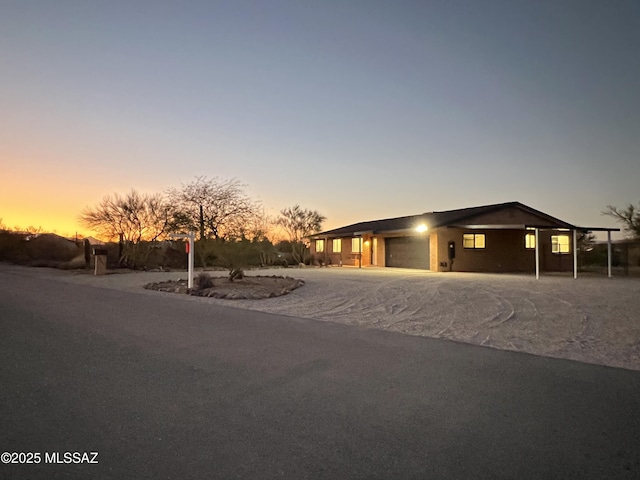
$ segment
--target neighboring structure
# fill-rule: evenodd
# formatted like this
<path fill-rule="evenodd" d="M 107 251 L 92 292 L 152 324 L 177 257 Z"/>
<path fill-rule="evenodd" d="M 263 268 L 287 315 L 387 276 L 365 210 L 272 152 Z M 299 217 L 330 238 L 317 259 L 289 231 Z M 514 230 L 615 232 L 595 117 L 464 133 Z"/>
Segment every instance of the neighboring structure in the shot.
<path fill-rule="evenodd" d="M 537 277 L 540 271 L 572 271 L 577 276 L 576 250 L 577 246 L 577 232 L 608 231 L 610 251 L 610 232 L 620 229 L 578 227 L 517 202 L 499 204 L 358 223 L 309 236 L 312 256 L 322 264 L 414 268 L 435 271 L 494 272 L 536 272 Z"/>

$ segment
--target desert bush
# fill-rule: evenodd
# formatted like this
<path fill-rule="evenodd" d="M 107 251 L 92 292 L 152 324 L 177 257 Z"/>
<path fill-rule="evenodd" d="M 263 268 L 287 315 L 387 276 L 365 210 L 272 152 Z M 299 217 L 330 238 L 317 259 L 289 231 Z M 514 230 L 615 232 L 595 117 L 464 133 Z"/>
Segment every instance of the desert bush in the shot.
<path fill-rule="evenodd" d="M 83 253 L 82 245 L 55 234 L 44 234 L 30 235 L 16 232 L 0 231 L 0 261 L 4 261 L 35 266 L 43 266 L 59 268 L 74 268 L 70 262 Z"/>
<path fill-rule="evenodd" d="M 188 265 L 188 255 L 185 250 L 184 245 L 181 241 L 175 246 L 170 246 L 164 249 L 163 257 L 161 266 L 171 268 L 186 268 Z"/>
<path fill-rule="evenodd" d="M 26 237 L 26 253 L 31 260 L 61 262 L 67 262 L 84 252 L 82 248 L 74 242 L 54 234 L 41 234 L 36 236 Z"/>
<path fill-rule="evenodd" d="M 242 278 L 244 268 L 252 266 L 261 266 L 261 252 L 259 242 L 253 242 L 247 239 L 242 239 L 237 241 L 215 240 L 207 240 L 210 249 L 210 253 L 214 259 L 213 265 L 222 267 L 229 270 L 229 281 Z"/>
<path fill-rule="evenodd" d="M 217 245 L 218 241 L 211 239 L 197 240 L 194 245 L 195 251 L 195 265 L 206 269 L 215 265 L 217 258 Z"/>
<path fill-rule="evenodd" d="M 214 284 L 213 280 L 209 274 L 205 272 L 200 272 L 195 279 L 195 283 L 198 290 L 202 290 L 210 288 L 213 288 Z"/>
<path fill-rule="evenodd" d="M 14 232 L 6 231 L 0 231 L 0 261 L 12 262 L 13 263 L 23 264 L 28 262 L 29 258 L 26 252 L 26 243 L 25 239 L 26 235 Z"/>

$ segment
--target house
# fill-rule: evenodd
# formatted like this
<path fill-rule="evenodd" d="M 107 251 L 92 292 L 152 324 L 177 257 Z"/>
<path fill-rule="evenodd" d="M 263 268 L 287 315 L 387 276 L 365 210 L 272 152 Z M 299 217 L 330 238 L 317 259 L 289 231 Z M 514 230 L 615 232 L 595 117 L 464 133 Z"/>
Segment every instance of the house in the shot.
<path fill-rule="evenodd" d="M 365 267 L 369 266 L 414 268 L 434 271 L 489 272 L 535 272 L 538 276 L 540 271 L 572 271 L 577 275 L 576 249 L 578 232 L 607 231 L 610 239 L 610 232 L 618 229 L 578 227 L 518 202 L 505 203 L 364 222 L 318 233 L 309 237 L 311 252 L 316 261 L 325 264 Z"/>

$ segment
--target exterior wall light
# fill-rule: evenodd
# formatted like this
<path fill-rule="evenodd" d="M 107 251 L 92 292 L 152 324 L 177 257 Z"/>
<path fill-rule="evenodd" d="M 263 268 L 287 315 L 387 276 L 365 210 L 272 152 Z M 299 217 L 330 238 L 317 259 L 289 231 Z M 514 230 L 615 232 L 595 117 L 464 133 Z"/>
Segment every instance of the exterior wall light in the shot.
<path fill-rule="evenodd" d="M 420 225 L 416 227 L 416 231 L 420 233 L 423 233 L 427 231 L 428 229 L 428 227 L 424 224 L 420 224 Z"/>

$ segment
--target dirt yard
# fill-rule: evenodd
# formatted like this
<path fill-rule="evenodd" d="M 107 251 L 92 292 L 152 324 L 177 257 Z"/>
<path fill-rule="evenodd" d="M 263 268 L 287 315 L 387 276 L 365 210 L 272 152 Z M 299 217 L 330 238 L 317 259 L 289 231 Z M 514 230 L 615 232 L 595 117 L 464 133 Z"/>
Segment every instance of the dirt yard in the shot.
<path fill-rule="evenodd" d="M 241 308 L 392 331 L 406 334 L 444 339 L 545 356 L 570 359 L 591 363 L 640 370 L 640 278 L 589 276 L 576 279 L 566 276 L 543 276 L 538 280 L 528 275 L 437 273 L 400 269 L 358 269 L 326 268 L 260 270 L 250 275 L 286 275 L 305 281 L 305 286 L 282 296 L 260 300 L 238 300 L 177 296 L 186 300 L 210 302 Z M 159 294 L 142 289 L 146 283 L 186 278 L 186 272 L 117 274 L 100 277 L 45 269 L 32 269 L 2 265 L 1 269 L 12 269 L 25 274 L 43 276 L 61 281 L 93 285 L 98 287 Z"/>

